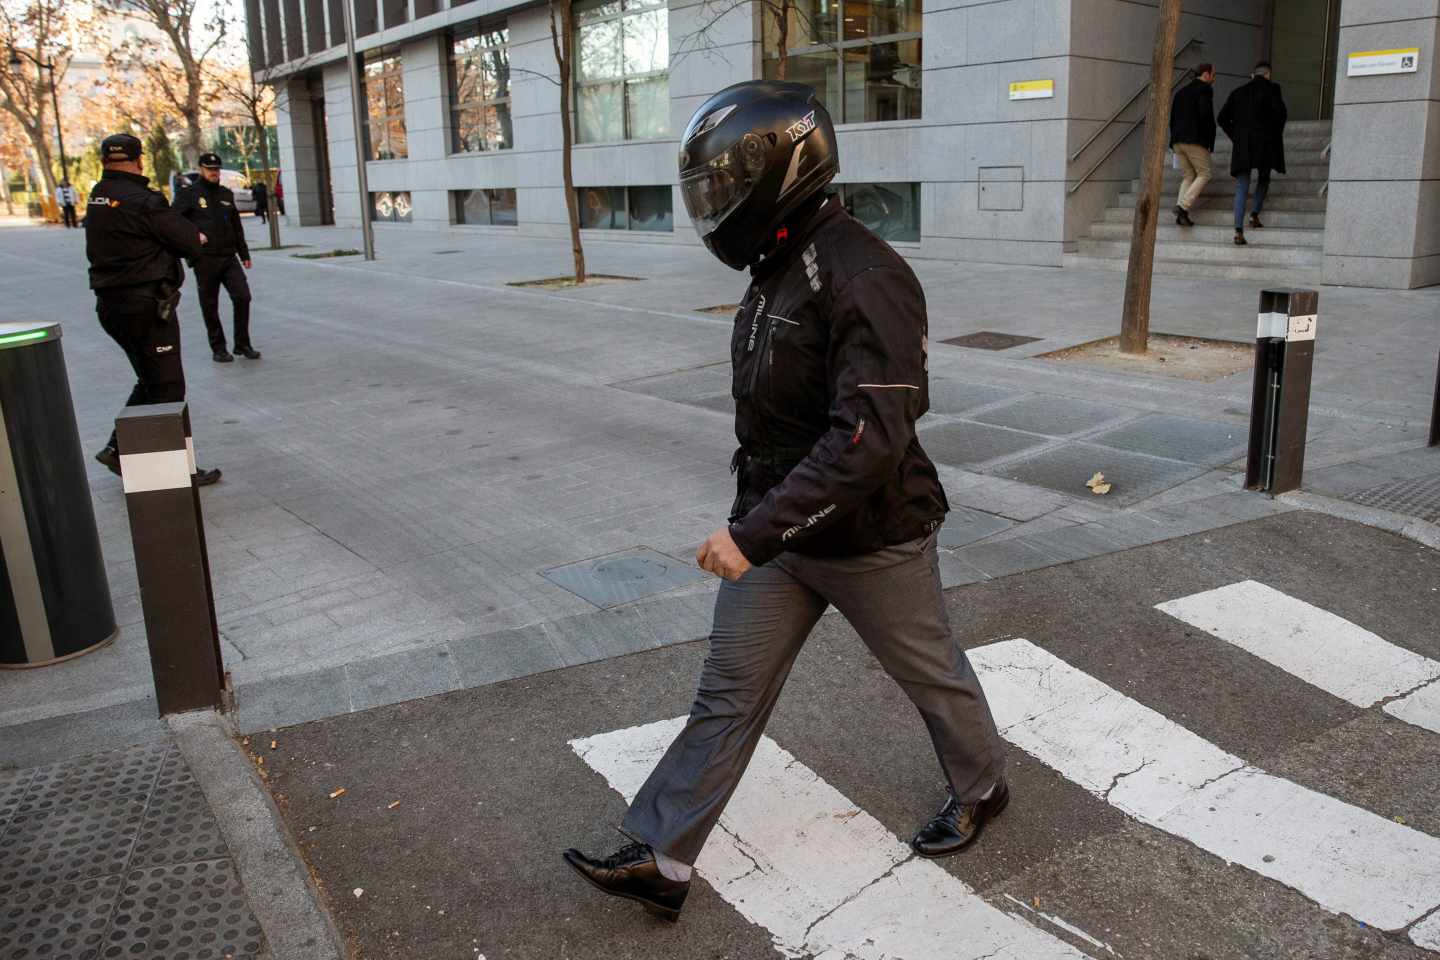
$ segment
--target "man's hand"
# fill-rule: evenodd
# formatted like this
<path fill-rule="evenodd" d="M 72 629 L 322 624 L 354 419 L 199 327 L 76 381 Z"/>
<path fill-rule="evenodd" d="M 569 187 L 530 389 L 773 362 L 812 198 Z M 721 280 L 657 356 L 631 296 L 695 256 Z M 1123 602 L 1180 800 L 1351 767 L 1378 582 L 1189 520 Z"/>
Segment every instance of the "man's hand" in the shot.
<path fill-rule="evenodd" d="M 732 581 L 737 580 L 752 566 L 735 543 L 727 527 L 722 527 L 710 535 L 697 551 L 696 560 L 701 568 L 716 575 Z"/>
<path fill-rule="evenodd" d="M 202 232 L 198 233 L 199 242 L 203 245 L 208 244 L 208 237 Z"/>
<path fill-rule="evenodd" d="M 251 269 L 252 261 L 247 259 L 242 262 L 243 267 L 248 270 Z"/>

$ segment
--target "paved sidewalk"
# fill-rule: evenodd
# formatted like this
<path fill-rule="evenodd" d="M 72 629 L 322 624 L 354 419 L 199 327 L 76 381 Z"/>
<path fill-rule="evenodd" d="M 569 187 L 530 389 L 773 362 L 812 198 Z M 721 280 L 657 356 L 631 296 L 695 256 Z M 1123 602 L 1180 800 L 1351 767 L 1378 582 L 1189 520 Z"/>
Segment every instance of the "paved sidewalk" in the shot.
<path fill-rule="evenodd" d="M 0 770 L 0 955 L 9 960 L 78 960 L 103 957 L 142 957 L 148 960 L 251 960 L 271 957 L 260 925 L 254 917 L 215 817 L 176 744 L 162 741 L 43 766 Z"/>
<path fill-rule="evenodd" d="M 290 255 L 358 245 L 349 230 L 286 229 L 297 250 L 255 251 L 255 329 L 265 360 L 221 366 L 207 360 L 192 296 L 182 302 L 199 457 L 226 469 L 225 483 L 203 492 L 222 639 L 247 731 L 277 726 L 694 639 L 704 634 L 715 582 L 693 568 L 693 547 L 724 518 L 732 495 L 727 360 L 729 318 L 693 311 L 737 300 L 745 280 L 694 247 L 595 240 L 588 247 L 592 270 L 644 279 L 563 292 L 512 288 L 506 282 L 562 274 L 569 264 L 565 243 L 462 231 L 444 235 L 380 229 L 378 261 L 296 259 Z M 1113 332 L 1120 279 L 1107 273 L 917 262 L 931 305 L 932 411 L 921 436 L 941 468 L 955 513 L 943 534 L 946 585 L 958 585 L 1161 540 L 1292 508 L 1238 490 L 1236 458 L 1243 454 L 1250 385 L 1246 374 L 1207 384 L 1122 375 L 1029 358 Z M 1308 469 L 1413 451 L 1424 443 L 1440 293 L 1324 289 Z M 96 465 L 90 475 L 123 637 L 112 648 L 45 671 L 0 675 L 0 725 L 14 732 L 0 752 L 17 762 L 41 743 L 82 754 L 158 736 L 126 517 L 118 483 Z M 98 447 L 125 389 L 124 361 L 93 323 L 78 234 L 18 228 L 0 235 L 0 297 L 65 322 L 65 349 L 84 442 Z M 1155 330 L 1248 340 L 1257 296 L 1253 284 L 1156 279 Z M 1039 337 L 1004 353 L 950 347 L 943 340 L 981 329 Z M 1080 484 L 1098 469 L 1117 483 L 1109 498 L 1093 498 Z"/>

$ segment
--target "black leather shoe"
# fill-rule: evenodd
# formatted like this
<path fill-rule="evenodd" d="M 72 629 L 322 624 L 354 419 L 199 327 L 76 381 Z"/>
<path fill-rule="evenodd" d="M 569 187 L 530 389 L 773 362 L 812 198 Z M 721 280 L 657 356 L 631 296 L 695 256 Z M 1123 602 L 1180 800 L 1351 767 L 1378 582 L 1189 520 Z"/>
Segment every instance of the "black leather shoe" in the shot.
<path fill-rule="evenodd" d="M 221 470 L 217 469 L 198 469 L 196 473 L 192 475 L 192 479 L 196 487 L 210 485 L 214 484 L 220 480 L 222 476 Z"/>
<path fill-rule="evenodd" d="M 677 922 L 689 890 L 690 882 L 670 880 L 661 874 L 651 849 L 647 844 L 635 843 L 622 848 L 613 855 L 602 860 L 592 860 L 576 849 L 566 850 L 563 855 L 564 861 L 593 886 L 605 893 L 638 902 L 649 912 L 672 922 Z"/>
<path fill-rule="evenodd" d="M 218 363 L 228 363 L 234 361 L 234 356 L 227 350 L 222 349 L 212 352 L 212 359 Z"/>
<path fill-rule="evenodd" d="M 1239 246 L 1244 246 L 1249 244 L 1245 237 L 1243 230 L 1237 232 L 1236 230 L 1233 241 L 1234 245 Z"/>
<path fill-rule="evenodd" d="M 121 476 L 121 467 L 119 454 L 116 448 L 107 444 L 107 446 L 101 449 L 95 456 L 95 460 L 106 467 L 117 476 Z"/>
<path fill-rule="evenodd" d="M 1177 205 L 1174 209 L 1176 217 L 1176 225 L 1188 227 L 1195 225 L 1186 209 Z"/>
<path fill-rule="evenodd" d="M 261 358 L 261 353 L 250 346 L 244 347 L 236 347 L 235 354 L 251 360 L 257 360 Z"/>
<path fill-rule="evenodd" d="M 1257 214 L 1252 214 L 1249 220 L 1249 226 L 1253 228 L 1263 228 L 1264 226 Z"/>
<path fill-rule="evenodd" d="M 951 796 L 936 816 L 917 833 L 911 842 L 911 849 L 922 858 L 937 859 L 958 853 L 977 839 L 986 823 L 1000 814 L 1008 804 L 1010 796 L 1006 782 L 1002 779 L 997 782 L 989 798 L 964 805 Z"/>

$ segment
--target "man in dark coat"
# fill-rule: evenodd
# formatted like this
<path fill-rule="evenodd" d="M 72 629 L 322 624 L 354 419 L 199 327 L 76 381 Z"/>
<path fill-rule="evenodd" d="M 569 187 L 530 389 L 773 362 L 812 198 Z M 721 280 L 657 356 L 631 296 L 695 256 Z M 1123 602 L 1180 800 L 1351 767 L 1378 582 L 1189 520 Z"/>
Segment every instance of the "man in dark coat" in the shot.
<path fill-rule="evenodd" d="M 1271 65 L 1262 61 L 1255 66 L 1251 80 L 1231 93 L 1219 114 L 1218 123 L 1233 143 L 1231 174 L 1237 178 L 1234 206 L 1235 245 L 1246 245 L 1244 217 L 1252 170 L 1259 171 L 1249 223 L 1254 228 L 1264 227 L 1259 218 L 1272 172 L 1286 173 L 1283 139 L 1287 110 L 1279 85 L 1271 81 Z"/>
<path fill-rule="evenodd" d="M 251 188 L 255 214 L 261 222 L 268 222 L 268 189 L 264 181 L 258 180 L 253 182 Z"/>
<path fill-rule="evenodd" d="M 242 224 L 232 191 L 220 184 L 221 160 L 217 154 L 205 153 L 199 157 L 200 181 L 178 194 L 174 210 L 209 236 L 202 254 L 189 259 L 196 277 L 200 303 L 214 362 L 233 362 L 234 357 L 227 348 L 225 334 L 219 315 L 219 290 L 223 285 L 233 302 L 234 353 L 255 361 L 262 355 L 253 348 L 250 337 L 249 320 L 252 295 L 245 274 L 252 264 Z"/>
<path fill-rule="evenodd" d="M 1175 94 L 1170 117 L 1170 145 L 1184 174 L 1175 209 L 1176 223 L 1181 226 L 1193 226 L 1189 211 L 1211 179 L 1211 162 L 1216 136 L 1213 101 L 1214 66 L 1203 62 L 1195 68 L 1196 78 Z"/>

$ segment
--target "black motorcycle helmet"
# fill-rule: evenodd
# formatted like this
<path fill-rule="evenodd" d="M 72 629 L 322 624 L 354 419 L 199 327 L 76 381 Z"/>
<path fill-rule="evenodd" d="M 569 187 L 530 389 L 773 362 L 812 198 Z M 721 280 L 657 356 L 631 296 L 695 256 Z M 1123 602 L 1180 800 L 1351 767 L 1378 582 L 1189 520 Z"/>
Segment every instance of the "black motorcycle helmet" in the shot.
<path fill-rule="evenodd" d="M 838 150 L 833 125 L 826 109 L 809 86 L 794 82 L 758 80 L 738 83 L 712 96 L 695 112 L 682 137 L 679 164 L 680 189 L 689 215 L 706 247 L 725 264 L 740 271 L 756 262 L 769 249 L 778 228 L 800 205 L 823 189 L 838 172 Z"/>

